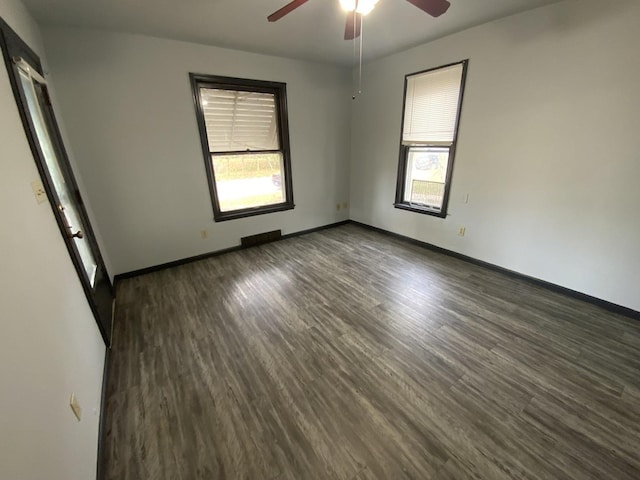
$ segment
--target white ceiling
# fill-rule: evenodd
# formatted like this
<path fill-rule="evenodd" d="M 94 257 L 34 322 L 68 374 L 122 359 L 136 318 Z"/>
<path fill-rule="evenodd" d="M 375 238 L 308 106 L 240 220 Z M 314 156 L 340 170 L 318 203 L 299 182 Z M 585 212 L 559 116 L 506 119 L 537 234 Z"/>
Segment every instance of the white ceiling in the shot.
<path fill-rule="evenodd" d="M 344 41 L 345 13 L 340 9 L 339 0 L 311 0 L 276 23 L 268 23 L 265 17 L 289 2 L 287 0 L 22 0 L 41 24 L 87 27 L 134 33 L 214 45 L 262 53 L 347 65 L 353 62 L 353 42 Z M 559 0 L 450 0 L 451 6 L 448 12 L 436 20 L 404 0 L 380 0 L 377 6 L 364 20 L 364 60 L 370 60 L 502 17 L 546 4 L 554 3 Z"/>

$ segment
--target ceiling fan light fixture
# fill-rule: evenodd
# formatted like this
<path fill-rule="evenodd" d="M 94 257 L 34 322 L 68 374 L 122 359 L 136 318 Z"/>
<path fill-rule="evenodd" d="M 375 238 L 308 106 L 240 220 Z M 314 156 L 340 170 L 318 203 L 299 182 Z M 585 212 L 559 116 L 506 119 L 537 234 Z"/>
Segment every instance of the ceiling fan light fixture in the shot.
<path fill-rule="evenodd" d="M 348 12 L 354 11 L 356 3 L 356 0 L 339 0 L 341 5 L 342 9 Z"/>
<path fill-rule="evenodd" d="M 363 15 L 366 15 L 372 11 L 376 4 L 377 4 L 378 0 L 340 0 L 341 7 L 347 12 L 351 12 L 355 11 Z"/>
<path fill-rule="evenodd" d="M 356 12 L 362 14 L 362 15 L 366 15 L 371 12 L 374 8 L 378 1 L 379 0 L 359 0 L 358 2 L 358 6 L 356 10 Z"/>

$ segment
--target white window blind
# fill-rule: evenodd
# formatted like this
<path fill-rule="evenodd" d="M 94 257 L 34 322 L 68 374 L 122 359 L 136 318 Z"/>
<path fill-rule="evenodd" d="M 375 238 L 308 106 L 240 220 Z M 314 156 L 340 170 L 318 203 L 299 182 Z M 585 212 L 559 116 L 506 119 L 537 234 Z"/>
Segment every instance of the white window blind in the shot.
<path fill-rule="evenodd" d="M 278 122 L 276 116 L 275 94 L 244 91 L 202 88 L 200 91 L 210 152 L 254 151 L 258 150 L 279 150 Z"/>
<path fill-rule="evenodd" d="M 463 70 L 463 64 L 457 64 L 452 66 L 408 77 L 406 90 L 402 145 L 451 145 L 454 139 L 456 127 L 458 106 Z"/>

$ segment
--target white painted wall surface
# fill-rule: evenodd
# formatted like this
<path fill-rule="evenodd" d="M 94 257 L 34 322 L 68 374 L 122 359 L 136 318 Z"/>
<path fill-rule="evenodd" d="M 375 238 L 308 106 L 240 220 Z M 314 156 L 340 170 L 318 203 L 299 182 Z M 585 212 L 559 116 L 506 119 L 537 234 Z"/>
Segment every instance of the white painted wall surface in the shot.
<path fill-rule="evenodd" d="M 280 228 L 285 234 L 328 224 L 348 218 L 348 210 L 336 211 L 336 203 L 349 201 L 350 73 L 336 67 L 169 40 L 120 33 L 52 28 L 44 31 L 52 74 L 56 81 L 58 99 L 74 150 L 79 171 L 84 180 L 104 242 L 116 274 L 238 245 L 241 237 Z M 214 223 L 188 72 L 287 82 L 295 210 L 218 223 Z M 208 239 L 201 239 L 200 230 L 209 231 Z"/>
<path fill-rule="evenodd" d="M 372 62 L 364 68 L 364 93 L 355 104 L 352 119 L 351 218 L 613 302 L 640 311 L 640 57 L 640 1 L 569 0 L 484 25 Z M 394 209 L 404 75 L 464 59 L 470 60 L 448 216 L 442 219 Z M 460 226 L 466 226 L 466 237 L 456 235 Z"/>
<path fill-rule="evenodd" d="M 20 119 L 4 64 L 0 70 L 0 200 L 4 208 L 0 239 L 0 477 L 7 480 L 83 480 L 95 478 L 97 456 L 98 416 L 93 410 L 99 411 L 105 349 L 79 280 L 48 204 L 37 204 L 29 183 L 39 177 Z M 0 0 L 0 16 L 40 55 L 44 55 L 39 29 L 18 0 Z M 84 410 L 82 422 L 77 422 L 68 405 L 71 392 L 76 394 Z"/>

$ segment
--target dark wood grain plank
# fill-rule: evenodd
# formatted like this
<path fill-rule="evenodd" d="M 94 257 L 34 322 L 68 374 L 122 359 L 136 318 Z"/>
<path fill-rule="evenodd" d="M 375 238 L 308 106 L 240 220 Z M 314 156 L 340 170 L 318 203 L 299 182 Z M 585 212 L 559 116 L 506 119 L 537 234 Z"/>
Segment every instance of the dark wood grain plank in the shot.
<path fill-rule="evenodd" d="M 127 279 L 118 283 L 114 342 L 107 388 L 105 459 L 107 480 L 173 479 L 360 480 L 381 479 L 640 479 L 640 324 L 576 299 L 353 225 L 346 225 Z"/>

